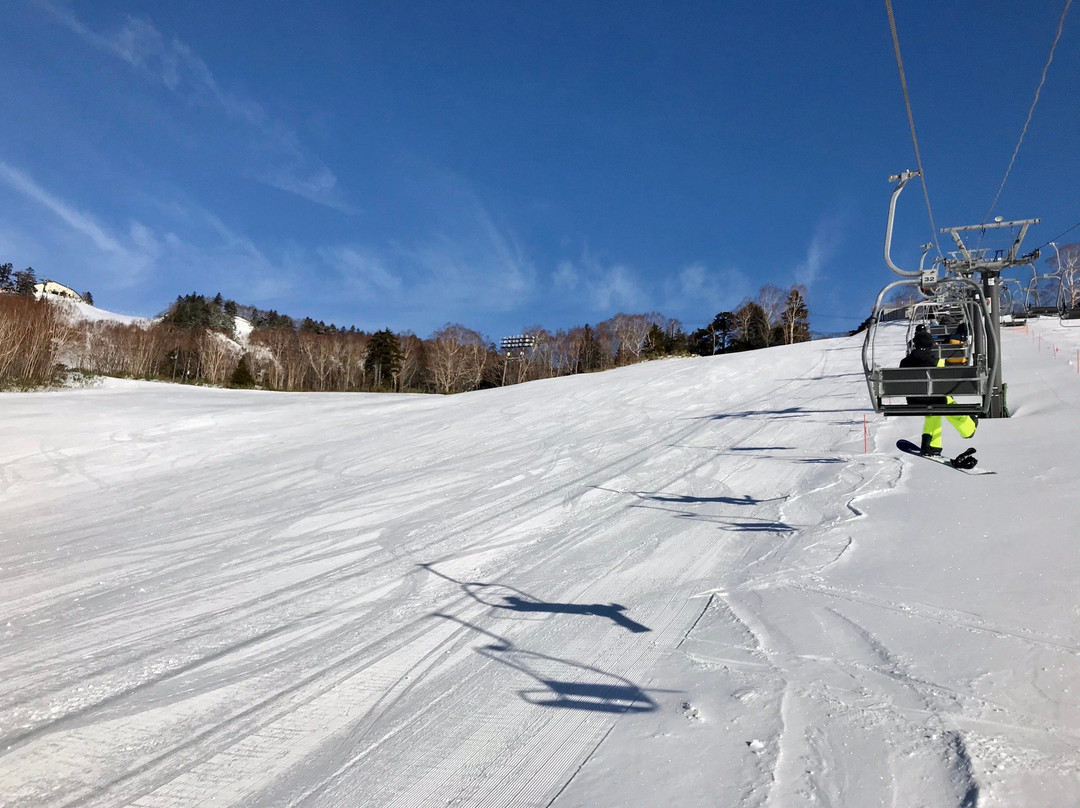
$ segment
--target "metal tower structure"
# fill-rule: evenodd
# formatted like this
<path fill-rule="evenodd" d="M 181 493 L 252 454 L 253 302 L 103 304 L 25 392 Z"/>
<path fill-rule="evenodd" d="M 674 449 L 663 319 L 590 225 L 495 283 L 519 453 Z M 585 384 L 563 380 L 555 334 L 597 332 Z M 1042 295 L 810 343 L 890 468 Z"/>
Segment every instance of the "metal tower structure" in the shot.
<path fill-rule="evenodd" d="M 946 228 L 942 228 L 940 232 L 951 236 L 957 248 L 941 261 L 946 272 L 980 282 L 990 309 L 990 317 L 999 345 L 1001 332 L 1000 281 L 1001 273 L 1009 268 L 1034 264 L 1041 254 L 1037 249 L 1025 255 L 1019 254 L 1020 246 L 1030 226 L 1041 222 L 1038 218 L 1005 222 L 999 216 L 993 223 Z M 1013 242 L 1007 250 L 993 250 L 967 247 L 961 234 L 1004 228 L 1020 228 Z M 997 362 L 991 380 L 991 404 L 989 418 L 1009 417 L 1005 405 L 1005 395 L 1001 364 Z"/>

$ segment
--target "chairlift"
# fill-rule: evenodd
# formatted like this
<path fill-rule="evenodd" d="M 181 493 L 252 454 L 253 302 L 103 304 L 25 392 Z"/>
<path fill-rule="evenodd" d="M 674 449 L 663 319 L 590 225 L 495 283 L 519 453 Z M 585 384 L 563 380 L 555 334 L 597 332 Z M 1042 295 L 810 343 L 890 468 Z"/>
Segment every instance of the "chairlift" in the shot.
<path fill-rule="evenodd" d="M 1063 263 L 1056 243 L 1050 242 L 1057 254 L 1057 275 L 1059 280 L 1058 289 L 1058 314 L 1060 323 L 1064 326 L 1070 327 L 1080 325 L 1080 267 L 1073 266 L 1074 262 L 1070 261 L 1068 267 Z"/>
<path fill-rule="evenodd" d="M 1080 326 L 1080 279 L 1069 279 L 1063 278 L 1059 288 L 1058 316 L 1061 324 L 1068 327 Z"/>
<path fill-rule="evenodd" d="M 908 171 L 890 178 L 896 185 L 891 195 L 883 256 L 890 270 L 905 279 L 888 284 L 877 296 L 862 350 L 863 369 L 874 411 L 885 415 L 989 415 L 996 395 L 995 380 L 1000 380 L 1000 349 L 996 324 L 992 322 L 991 308 L 980 285 L 967 274 L 959 272 L 940 277 L 937 262 L 928 271 L 923 264 L 932 245 L 924 245 L 918 271 L 901 270 L 891 259 L 891 244 L 897 199 L 904 187 L 918 172 Z M 926 323 L 927 329 L 939 340 L 938 351 L 942 366 L 901 368 L 899 362 L 907 352 L 918 318 L 932 318 L 935 324 L 934 330 Z M 885 302 L 895 291 L 910 288 L 926 299 L 925 305 L 915 303 L 903 344 L 897 327 L 882 326 Z M 942 344 L 942 338 L 959 330 L 967 333 L 967 343 Z M 970 251 L 965 251 L 968 266 L 972 264 Z M 954 238 L 962 248 L 963 242 L 954 231 Z"/>
<path fill-rule="evenodd" d="M 966 343 L 950 344 L 946 338 L 937 345 L 938 355 L 946 364 L 936 367 L 900 368 L 898 363 L 910 347 L 910 337 L 901 344 L 898 329 L 882 327 L 879 315 L 884 309 L 883 302 L 895 290 L 905 287 L 919 287 L 920 280 L 901 280 L 888 285 L 879 293 L 863 345 L 862 360 L 873 410 L 884 415 L 987 415 L 991 410 L 992 380 L 1000 362 L 1000 349 L 990 316 L 990 309 L 979 285 L 969 278 L 947 277 L 938 281 L 938 287 L 950 294 L 949 311 L 954 318 L 953 331 L 965 330 L 968 336 Z M 946 403 L 946 397 L 951 397 L 954 403 Z"/>
<path fill-rule="evenodd" d="M 1025 325 L 1029 317 L 1026 298 L 1026 290 L 1019 280 L 1002 278 L 1000 282 L 1000 314 L 999 319 L 1002 326 L 1013 327 Z"/>
<path fill-rule="evenodd" d="M 927 299 L 913 304 L 909 310 L 909 322 L 906 342 L 910 344 L 916 330 L 921 329 L 927 330 L 935 339 L 940 339 L 952 334 L 963 319 L 962 304 L 957 301 L 948 300 L 938 293 Z"/>
<path fill-rule="evenodd" d="M 1058 314 L 1061 295 L 1061 279 L 1058 273 L 1052 273 L 1040 274 L 1033 270 L 1033 275 L 1027 287 L 1025 299 L 1025 306 L 1029 317 L 1053 316 Z"/>

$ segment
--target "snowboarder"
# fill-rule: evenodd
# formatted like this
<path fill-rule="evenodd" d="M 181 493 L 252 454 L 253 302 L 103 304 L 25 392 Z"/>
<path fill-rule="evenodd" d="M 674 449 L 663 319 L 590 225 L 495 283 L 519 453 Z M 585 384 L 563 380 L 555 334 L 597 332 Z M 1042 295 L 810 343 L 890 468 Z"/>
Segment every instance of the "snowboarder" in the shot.
<path fill-rule="evenodd" d="M 937 345 L 933 337 L 924 326 L 918 326 L 912 339 L 908 353 L 900 362 L 900 367 L 943 367 L 945 363 L 938 355 Z M 942 452 L 942 415 L 926 415 L 924 423 L 920 449 L 923 455 L 940 456 Z M 963 438 L 968 439 L 974 436 L 978 423 L 977 419 L 966 415 L 944 416 Z M 908 397 L 908 403 L 916 405 L 940 406 L 954 404 L 955 400 L 950 396 L 931 396 L 927 397 Z"/>

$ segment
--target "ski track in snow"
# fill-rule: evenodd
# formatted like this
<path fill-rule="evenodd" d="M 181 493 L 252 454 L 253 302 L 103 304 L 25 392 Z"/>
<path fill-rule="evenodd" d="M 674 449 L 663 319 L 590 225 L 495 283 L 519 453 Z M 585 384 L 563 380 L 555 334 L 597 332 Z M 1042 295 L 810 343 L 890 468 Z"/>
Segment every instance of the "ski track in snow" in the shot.
<path fill-rule="evenodd" d="M 1078 739 L 1067 694 L 1080 649 L 1072 622 L 1047 626 L 983 609 L 964 611 L 943 590 L 883 574 L 903 569 L 902 529 L 881 530 L 892 503 L 934 484 L 889 452 L 862 454 L 865 391 L 854 338 L 705 360 L 676 360 L 453 397 L 270 394 L 117 382 L 95 389 L 3 396 L 1 421 L 0 806 L 468 806 L 711 805 L 939 806 L 1036 805 L 1046 797 L 1080 800 Z M 1080 397 L 1042 354 L 1030 374 L 1054 389 L 1054 407 L 1075 407 Z M 910 423 L 875 421 L 875 443 L 889 447 Z M 986 482 L 940 480 L 956 496 L 987 497 Z M 971 664 L 937 653 L 949 641 L 962 644 Z M 1022 357 L 1031 346 L 1014 335 L 1005 348 Z M 1036 788 L 1023 773 L 1035 765 L 1048 779 Z"/>

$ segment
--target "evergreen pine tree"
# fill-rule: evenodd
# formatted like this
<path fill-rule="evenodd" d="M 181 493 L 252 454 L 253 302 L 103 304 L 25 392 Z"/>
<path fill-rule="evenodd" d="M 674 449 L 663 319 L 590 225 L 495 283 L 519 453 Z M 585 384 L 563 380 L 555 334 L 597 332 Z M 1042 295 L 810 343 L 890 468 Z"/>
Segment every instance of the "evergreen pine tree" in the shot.
<path fill-rule="evenodd" d="M 24 271 L 14 273 L 14 291 L 18 294 L 29 297 L 34 295 L 37 282 L 36 274 L 32 267 L 27 267 Z"/>
<path fill-rule="evenodd" d="M 13 268 L 13 264 L 9 262 L 0 264 L 0 291 L 14 291 Z"/>
<path fill-rule="evenodd" d="M 601 367 L 601 349 L 594 330 L 587 323 L 581 332 L 575 372 L 582 373 L 596 370 Z"/>
<path fill-rule="evenodd" d="M 653 324 L 650 328 L 646 338 L 643 354 L 647 359 L 655 359 L 670 353 L 667 336 L 665 332 L 660 326 Z"/>
<path fill-rule="evenodd" d="M 368 352 L 365 361 L 365 370 L 374 375 L 374 387 L 379 388 L 388 388 L 394 384 L 401 369 L 403 356 L 399 340 L 393 332 L 387 328 L 373 334 L 368 347 Z"/>
<path fill-rule="evenodd" d="M 249 354 L 244 354 L 240 360 L 230 379 L 229 386 L 236 388 L 248 388 L 256 386 L 256 381 L 249 367 Z"/>
<path fill-rule="evenodd" d="M 727 311 L 717 314 L 711 322 L 706 326 L 693 332 L 689 338 L 689 351 L 702 356 L 709 356 L 726 352 L 730 349 L 731 335 L 736 326 L 734 313 Z"/>
<path fill-rule="evenodd" d="M 740 324 L 740 332 L 739 339 L 731 346 L 737 350 L 752 350 L 767 347 L 769 340 L 771 327 L 766 314 L 761 305 L 755 301 L 750 301 L 743 304 L 734 315 Z"/>
<path fill-rule="evenodd" d="M 189 295 L 179 297 L 164 316 L 164 321 L 182 328 L 189 329 L 206 328 L 218 331 L 235 338 L 235 320 L 224 312 L 222 305 L 194 292 Z"/>

